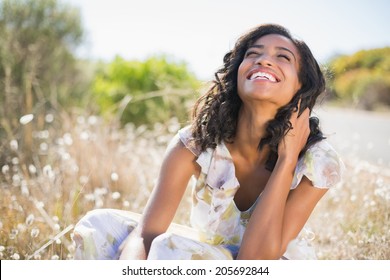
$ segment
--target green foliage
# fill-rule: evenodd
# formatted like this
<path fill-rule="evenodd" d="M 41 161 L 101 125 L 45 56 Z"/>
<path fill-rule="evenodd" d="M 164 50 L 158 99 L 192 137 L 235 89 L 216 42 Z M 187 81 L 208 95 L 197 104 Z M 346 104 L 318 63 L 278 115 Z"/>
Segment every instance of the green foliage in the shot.
<path fill-rule="evenodd" d="M 335 59 L 330 63 L 330 67 L 333 71 L 334 76 L 331 83 L 334 92 L 341 100 L 354 106 L 366 109 L 373 109 L 384 106 L 390 106 L 390 47 L 378 49 L 366 50 L 360 51 L 350 56 L 342 56 Z"/>
<path fill-rule="evenodd" d="M 188 117 L 189 106 L 187 105 L 193 97 L 199 85 L 199 83 L 195 76 L 189 72 L 185 63 L 178 63 L 170 60 L 164 56 L 151 57 L 142 62 L 140 61 L 127 61 L 120 57 L 116 57 L 112 62 L 106 65 L 102 65 L 95 78 L 93 84 L 93 92 L 100 106 L 102 113 L 107 114 L 113 113 L 118 114 L 123 124 L 130 122 L 137 125 L 144 124 L 151 124 L 157 122 L 164 122 L 172 117 L 176 117 L 181 121 L 185 121 Z"/>

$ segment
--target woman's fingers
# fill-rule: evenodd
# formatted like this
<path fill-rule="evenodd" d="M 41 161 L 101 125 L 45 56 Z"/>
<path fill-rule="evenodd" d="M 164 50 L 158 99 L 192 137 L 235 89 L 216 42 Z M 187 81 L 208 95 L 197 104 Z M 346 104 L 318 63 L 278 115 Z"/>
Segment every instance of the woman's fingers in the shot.
<path fill-rule="evenodd" d="M 302 99 L 300 98 L 298 102 L 296 112 L 298 112 L 299 113 L 301 105 L 301 103 Z"/>
<path fill-rule="evenodd" d="M 299 99 L 297 106 L 293 111 L 291 117 L 290 116 L 290 121 L 292 125 L 292 129 L 294 129 L 296 127 L 297 123 L 304 124 L 307 122 L 307 125 L 309 125 L 309 118 L 310 112 L 309 108 L 305 108 L 300 115 L 300 113 L 299 113 L 301 109 L 301 99 Z"/>
<path fill-rule="evenodd" d="M 297 116 L 296 120 L 295 121 L 295 127 L 294 128 L 298 130 L 305 135 L 306 133 L 308 137 L 308 132 L 310 132 L 310 128 L 309 121 L 310 110 L 307 108 L 300 114 L 302 115 Z"/>
<path fill-rule="evenodd" d="M 309 120 L 310 111 L 307 107 L 298 117 L 298 113 L 300 108 L 301 102 L 299 101 L 298 105 L 298 109 L 294 111 L 290 119 L 292 127 L 287 133 L 284 138 L 279 148 L 279 152 L 282 153 L 293 154 L 297 156 L 306 144 L 308 137 L 310 133 L 310 129 Z"/>
<path fill-rule="evenodd" d="M 296 107 L 295 107 L 293 111 L 291 116 L 290 121 L 297 118 L 299 114 L 301 102 L 301 100 L 300 98 Z"/>

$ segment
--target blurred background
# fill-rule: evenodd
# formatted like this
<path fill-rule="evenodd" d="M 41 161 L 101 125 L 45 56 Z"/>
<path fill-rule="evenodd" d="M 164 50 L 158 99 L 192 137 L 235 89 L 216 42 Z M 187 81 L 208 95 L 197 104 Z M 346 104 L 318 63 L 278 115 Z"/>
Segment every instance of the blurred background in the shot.
<path fill-rule="evenodd" d="M 278 23 L 288 28 L 294 35 L 307 43 L 320 63 L 328 79 L 327 90 L 314 112 L 320 119 L 324 133 L 342 157 L 346 167 L 343 183 L 330 190 L 316 208 L 307 225 L 316 234 L 313 243 L 320 259 L 390 259 L 390 49 L 389 20 L 390 2 L 385 0 L 355 1 L 307 1 L 219 0 L 209 1 L 147 0 L 143 1 L 63 0 L 0 0 L 0 259 L 72 259 L 75 248 L 71 238 L 74 225 L 89 210 L 109 207 L 141 212 L 155 182 L 165 147 L 177 130 L 189 123 L 191 107 L 221 65 L 224 54 L 230 50 L 238 37 L 250 28 L 263 23 Z M 190 197 L 190 188 L 175 217 L 175 222 L 188 224 Z"/>

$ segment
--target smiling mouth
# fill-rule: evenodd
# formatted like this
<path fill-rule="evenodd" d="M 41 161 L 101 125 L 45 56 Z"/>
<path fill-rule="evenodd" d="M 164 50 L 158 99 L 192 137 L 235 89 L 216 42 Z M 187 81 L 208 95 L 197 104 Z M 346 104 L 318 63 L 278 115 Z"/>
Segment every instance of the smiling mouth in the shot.
<path fill-rule="evenodd" d="M 250 80 L 265 80 L 276 83 L 280 81 L 277 77 L 269 73 L 258 71 L 249 75 L 248 78 Z"/>

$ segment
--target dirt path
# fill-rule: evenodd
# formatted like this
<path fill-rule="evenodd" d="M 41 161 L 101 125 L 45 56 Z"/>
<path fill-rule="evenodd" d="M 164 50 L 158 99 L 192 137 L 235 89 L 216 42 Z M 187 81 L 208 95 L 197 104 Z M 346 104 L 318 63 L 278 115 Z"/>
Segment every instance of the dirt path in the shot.
<path fill-rule="evenodd" d="M 390 167 L 390 113 L 377 113 L 322 106 L 314 111 L 320 119 L 322 129 L 330 141 L 342 156 L 351 157 L 357 157 L 375 164 Z"/>

